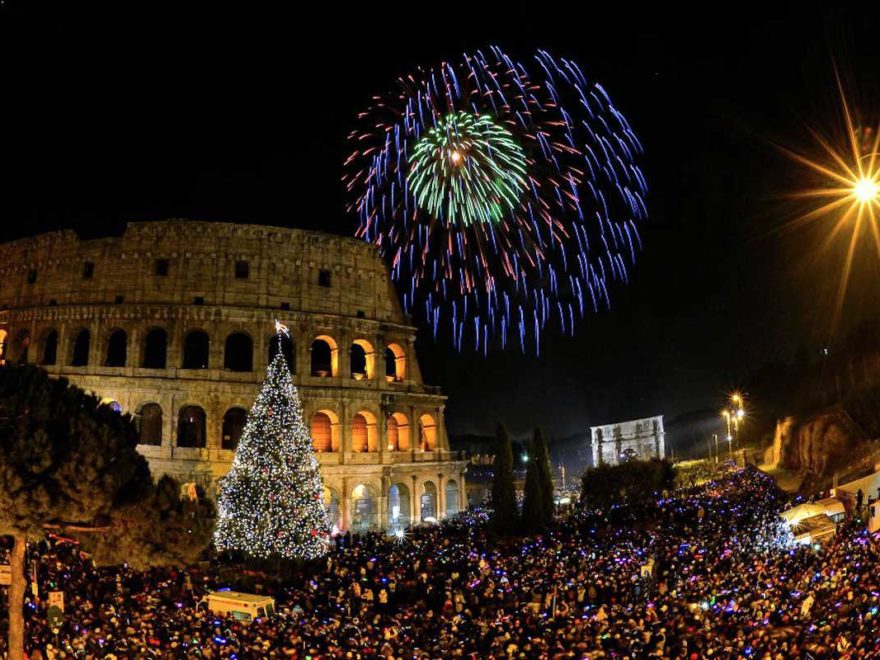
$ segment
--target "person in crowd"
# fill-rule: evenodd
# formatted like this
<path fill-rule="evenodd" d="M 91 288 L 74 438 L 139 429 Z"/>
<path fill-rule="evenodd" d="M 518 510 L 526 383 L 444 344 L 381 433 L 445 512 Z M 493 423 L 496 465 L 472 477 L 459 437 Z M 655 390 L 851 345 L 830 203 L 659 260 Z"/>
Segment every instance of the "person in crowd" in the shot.
<path fill-rule="evenodd" d="M 274 617 L 247 622 L 216 615 L 197 605 L 208 591 L 229 585 L 242 574 L 216 565 L 210 569 L 134 571 L 127 567 L 95 568 L 75 544 L 60 539 L 34 547 L 40 597 L 26 602 L 28 652 L 43 658 L 166 658 L 425 659 L 699 659 L 880 658 L 880 542 L 855 523 L 847 523 L 824 547 L 797 546 L 778 516 L 786 501 L 768 477 L 752 468 L 657 499 L 652 505 L 611 512 L 580 510 L 565 516 L 542 536 L 499 539 L 480 512 L 470 511 L 440 526 L 410 530 L 404 539 L 377 533 L 339 537 L 326 557 L 279 584 L 260 578 L 279 606 Z M 54 627 L 48 622 L 45 595 L 56 588 L 65 593 L 63 622 Z M 644 579 L 643 568 L 651 561 L 651 579 Z"/>

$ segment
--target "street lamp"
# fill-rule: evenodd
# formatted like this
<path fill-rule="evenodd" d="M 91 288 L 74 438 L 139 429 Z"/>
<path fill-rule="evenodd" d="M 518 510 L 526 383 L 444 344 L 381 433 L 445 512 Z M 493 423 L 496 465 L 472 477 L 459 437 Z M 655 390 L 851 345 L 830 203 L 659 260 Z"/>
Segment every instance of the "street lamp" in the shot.
<path fill-rule="evenodd" d="M 880 188 L 874 179 L 867 177 L 863 177 L 854 183 L 852 193 L 856 200 L 862 204 L 867 204 L 875 200 L 880 192 Z"/>
<path fill-rule="evenodd" d="M 731 432 L 731 420 L 733 423 L 735 432 L 738 420 L 742 416 L 738 414 L 742 409 L 735 411 L 724 409 L 721 414 L 725 418 L 727 429 L 726 439 L 728 443 L 728 449 L 729 459 L 732 459 L 732 445 L 734 436 Z"/>

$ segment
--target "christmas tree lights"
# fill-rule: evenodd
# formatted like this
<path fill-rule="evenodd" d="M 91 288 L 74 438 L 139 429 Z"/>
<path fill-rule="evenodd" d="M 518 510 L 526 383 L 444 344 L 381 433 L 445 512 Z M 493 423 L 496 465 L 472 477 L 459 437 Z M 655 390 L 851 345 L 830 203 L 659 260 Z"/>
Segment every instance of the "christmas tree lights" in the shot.
<path fill-rule="evenodd" d="M 255 558 L 313 559 L 326 553 L 329 524 L 323 501 L 323 485 L 309 430 L 304 422 L 299 395 L 292 381 L 283 353 L 279 351 L 269 364 L 265 380 L 250 412 L 229 473 L 221 480 L 218 501 L 218 515 L 214 538 L 216 550 L 239 552 Z M 276 322 L 276 332 L 287 335 L 287 328 Z"/>

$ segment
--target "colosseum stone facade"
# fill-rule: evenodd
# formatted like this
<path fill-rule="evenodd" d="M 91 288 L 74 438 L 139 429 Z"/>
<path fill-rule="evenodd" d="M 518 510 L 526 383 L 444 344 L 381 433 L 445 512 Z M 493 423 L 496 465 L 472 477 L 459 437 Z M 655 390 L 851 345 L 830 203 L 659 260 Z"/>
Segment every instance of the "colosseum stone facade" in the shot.
<path fill-rule="evenodd" d="M 384 264 L 371 246 L 355 239 L 301 230 L 239 224 L 166 221 L 130 223 L 122 236 L 83 241 L 72 231 L 58 231 L 0 245 L 0 360 L 36 363 L 132 414 L 139 425 L 142 451 L 156 474 L 167 473 L 215 491 L 217 479 L 228 471 L 246 416 L 261 383 L 270 354 L 284 351 L 300 392 L 324 478 L 326 504 L 339 529 L 387 528 L 450 515 L 465 507 L 464 456 L 450 451 L 444 421 L 444 398 L 437 388 L 423 384 L 414 348 L 415 331 L 403 313 Z M 292 341 L 279 344 L 273 323 L 278 318 L 290 328 Z"/>

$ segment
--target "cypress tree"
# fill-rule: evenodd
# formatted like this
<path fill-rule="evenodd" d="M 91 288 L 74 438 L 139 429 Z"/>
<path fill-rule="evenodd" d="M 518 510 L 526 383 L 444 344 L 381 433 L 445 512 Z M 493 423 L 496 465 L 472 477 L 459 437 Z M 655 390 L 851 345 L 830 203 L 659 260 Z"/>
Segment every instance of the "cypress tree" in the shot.
<path fill-rule="evenodd" d="M 552 522 L 554 510 L 552 476 L 550 472 L 549 457 L 546 443 L 540 430 L 536 429 L 533 441 L 528 456 L 529 460 L 527 469 L 522 519 L 523 530 L 530 533 L 543 530 Z"/>
<path fill-rule="evenodd" d="M 538 471 L 539 481 L 541 489 L 544 518 L 547 524 L 551 523 L 555 514 L 554 493 L 554 487 L 547 442 L 540 428 L 535 428 L 533 451 L 534 456 L 533 459 L 538 465 Z"/>
<path fill-rule="evenodd" d="M 506 429 L 503 424 L 499 424 L 496 433 L 496 444 L 493 468 L 492 500 L 493 512 L 492 521 L 496 529 L 509 532 L 514 528 L 517 520 L 517 509 L 513 475 L 513 455 L 510 439 Z"/>

